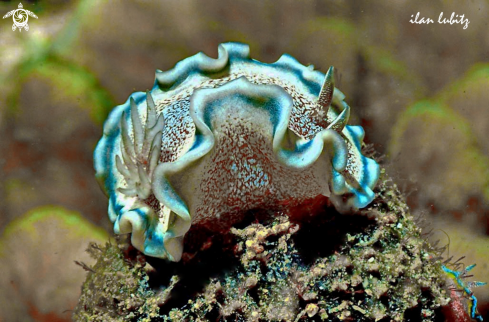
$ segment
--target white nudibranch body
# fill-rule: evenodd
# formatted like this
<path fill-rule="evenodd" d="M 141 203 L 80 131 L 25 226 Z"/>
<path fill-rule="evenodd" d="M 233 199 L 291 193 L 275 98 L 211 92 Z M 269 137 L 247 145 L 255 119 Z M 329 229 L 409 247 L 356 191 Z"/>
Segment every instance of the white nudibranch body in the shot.
<path fill-rule="evenodd" d="M 226 43 L 219 46 L 219 56 L 216 60 L 201 53 L 181 61 L 172 69 L 166 72 L 157 71 L 155 84 L 149 93 L 134 92 L 126 103 L 114 108 L 104 126 L 104 133 L 94 152 L 96 176 L 109 198 L 109 215 L 116 233 L 131 233 L 132 244 L 147 255 L 179 261 L 183 251 L 183 238 L 193 224 L 219 228 L 221 222 L 234 223 L 243 211 L 261 208 L 271 208 L 286 200 L 288 206 L 296 206 L 321 194 L 329 198 L 338 210 L 364 208 L 374 199 L 373 188 L 379 178 L 379 166 L 375 161 L 362 155 L 361 150 L 364 134 L 362 127 L 347 125 L 350 109 L 344 101 L 344 95 L 334 87 L 333 67 L 325 74 L 302 65 L 289 55 L 284 55 L 275 63 L 267 64 L 251 59 L 247 45 L 236 43 Z"/>

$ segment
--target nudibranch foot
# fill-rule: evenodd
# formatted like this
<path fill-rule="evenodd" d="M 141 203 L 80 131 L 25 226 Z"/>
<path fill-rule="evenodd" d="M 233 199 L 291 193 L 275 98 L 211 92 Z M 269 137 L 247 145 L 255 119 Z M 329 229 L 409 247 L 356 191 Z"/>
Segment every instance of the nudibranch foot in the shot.
<path fill-rule="evenodd" d="M 201 53 L 180 62 L 170 72 L 157 71 L 154 87 L 147 93 L 133 93 L 126 103 L 115 108 L 104 125 L 104 134 L 94 153 L 96 176 L 109 197 L 109 215 L 116 233 L 132 233 L 132 244 L 147 255 L 178 261 L 182 255 L 184 236 L 193 224 L 205 225 L 210 230 L 235 223 L 243 212 L 252 209 L 269 209 L 287 201 L 288 206 L 297 206 L 319 195 L 328 196 L 338 210 L 345 211 L 366 207 L 375 197 L 373 190 L 379 176 L 379 166 L 375 161 L 361 154 L 364 132 L 360 126 L 349 126 L 350 107 L 344 102 L 344 95 L 334 87 L 334 68 L 330 67 L 326 75 L 302 65 L 289 55 L 283 55 L 276 63 L 266 64 L 250 59 L 248 45 L 233 43 L 219 45 L 219 55 L 216 60 Z"/>

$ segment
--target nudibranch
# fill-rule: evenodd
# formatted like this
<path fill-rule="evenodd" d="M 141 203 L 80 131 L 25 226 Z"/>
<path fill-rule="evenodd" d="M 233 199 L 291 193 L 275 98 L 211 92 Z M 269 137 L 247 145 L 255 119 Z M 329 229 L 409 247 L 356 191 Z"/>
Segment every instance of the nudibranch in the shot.
<path fill-rule="evenodd" d="M 473 319 L 477 321 L 483 321 L 483 317 L 479 313 L 477 309 L 477 299 L 473 293 L 472 288 L 486 285 L 486 282 L 465 282 L 463 279 L 467 277 L 467 273 L 473 269 L 477 264 L 472 264 L 465 268 L 461 271 L 452 270 L 442 264 L 442 269 L 444 273 L 448 276 L 451 282 L 451 291 L 454 293 L 459 292 L 468 300 L 466 309 L 469 316 Z M 451 298 L 455 297 L 456 300 L 459 296 L 456 294 Z"/>
<path fill-rule="evenodd" d="M 169 71 L 157 71 L 154 85 L 150 91 L 133 93 L 126 102 L 113 110 L 104 125 L 104 133 L 94 152 L 96 176 L 109 198 L 108 212 L 116 234 L 130 233 L 133 246 L 150 256 L 179 261 L 183 251 L 183 239 L 191 225 L 198 224 L 213 229 L 237 220 L 239 214 L 252 209 L 267 209 L 285 203 L 296 206 L 319 195 L 327 196 L 336 208 L 342 212 L 365 207 L 374 199 L 373 188 L 379 176 L 379 164 L 361 154 L 364 132 L 363 127 L 347 125 L 351 108 L 344 102 L 344 95 L 334 87 L 333 66 L 324 74 L 301 64 L 287 53 L 274 63 L 268 64 L 250 58 L 248 45 L 239 43 L 223 43 L 218 48 L 218 59 L 211 58 L 202 53 L 186 58 Z"/>

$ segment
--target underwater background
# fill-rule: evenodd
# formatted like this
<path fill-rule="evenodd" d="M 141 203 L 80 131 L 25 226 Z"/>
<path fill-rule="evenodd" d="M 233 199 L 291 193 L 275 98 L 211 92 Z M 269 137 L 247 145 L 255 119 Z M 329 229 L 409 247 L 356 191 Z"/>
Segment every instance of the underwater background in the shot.
<path fill-rule="evenodd" d="M 352 108 L 351 124 L 363 125 L 367 140 L 383 158 L 381 163 L 406 196 L 412 212 L 423 216 L 426 231 L 433 230 L 432 242 L 450 243 L 448 256 L 461 257 L 466 264 L 476 263 L 473 280 L 487 281 L 489 269 L 489 78 L 489 1 L 483 1 L 370 1 L 364 4 L 354 1 L 112 1 L 25 1 L 22 6 L 39 17 L 29 19 L 29 31 L 12 31 L 11 17 L 0 21 L 0 258 L 0 321 L 70 321 L 73 308 L 77 303 L 86 272 L 73 261 L 94 264 L 85 251 L 89 241 L 104 243 L 113 232 L 107 213 L 107 200 L 95 180 L 92 157 L 95 146 L 102 134 L 103 122 L 111 108 L 123 103 L 132 92 L 149 90 L 153 84 L 155 69 L 168 70 L 177 62 L 200 51 L 217 58 L 217 44 L 228 41 L 249 43 L 252 57 L 263 62 L 274 62 L 284 53 L 290 53 L 304 65 L 312 64 L 324 73 L 331 64 L 336 68 L 336 85 L 346 96 L 346 101 Z M 475 289 L 481 314 L 488 320 L 489 298 L 487 287 Z M 436 21 L 442 11 L 447 18 L 454 12 L 471 21 L 465 30 L 463 24 L 440 24 Z M 0 2 L 1 16 L 18 7 L 17 1 Z M 414 24 L 409 22 L 417 14 L 434 19 L 433 24 Z"/>

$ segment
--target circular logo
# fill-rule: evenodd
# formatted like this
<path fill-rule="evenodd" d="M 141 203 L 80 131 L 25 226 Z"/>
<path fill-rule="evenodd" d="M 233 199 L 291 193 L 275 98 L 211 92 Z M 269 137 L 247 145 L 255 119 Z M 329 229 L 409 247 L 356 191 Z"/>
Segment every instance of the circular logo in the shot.
<path fill-rule="evenodd" d="M 37 19 L 38 17 L 32 12 L 28 10 L 23 9 L 23 5 L 19 2 L 18 9 L 14 10 L 12 10 L 5 15 L 4 14 L 3 19 L 7 18 L 11 16 L 12 16 L 13 20 L 12 30 L 14 31 L 17 29 L 22 32 L 22 29 L 29 30 L 29 25 L 27 24 L 29 16 L 33 17 Z"/>
<path fill-rule="evenodd" d="M 25 26 L 27 24 L 28 20 L 28 16 L 27 12 L 23 9 L 17 9 L 14 14 L 13 16 L 13 20 L 15 25 L 20 28 Z"/>

